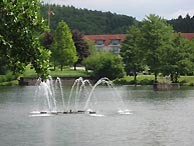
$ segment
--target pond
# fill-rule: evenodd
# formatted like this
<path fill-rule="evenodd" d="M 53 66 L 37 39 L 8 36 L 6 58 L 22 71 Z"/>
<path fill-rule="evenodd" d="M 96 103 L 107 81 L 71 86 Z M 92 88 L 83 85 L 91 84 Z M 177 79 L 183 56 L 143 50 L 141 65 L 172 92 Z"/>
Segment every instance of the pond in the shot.
<path fill-rule="evenodd" d="M 46 116 L 33 116 L 29 113 L 34 110 L 35 105 L 35 86 L 27 86 L 19 87 L 15 86 L 13 87 L 0 87 L 0 138 L 1 146 L 190 146 L 194 145 L 194 92 L 193 88 L 185 90 L 181 89 L 173 91 L 153 91 L 151 87 L 147 86 L 138 87 L 124 86 L 120 86 L 116 88 L 118 93 L 121 97 L 126 108 L 130 110 L 131 114 L 118 114 L 117 110 L 117 106 L 122 104 L 116 104 L 121 101 L 116 99 L 112 100 L 113 93 L 106 86 L 100 86 L 96 91 L 95 103 L 93 98 L 92 100 L 95 111 L 104 116 L 93 116 L 89 114 L 62 114 Z M 66 103 L 71 90 L 71 86 L 64 86 L 63 92 Z M 60 110 L 61 108 L 60 99 L 56 97 L 56 101 Z"/>

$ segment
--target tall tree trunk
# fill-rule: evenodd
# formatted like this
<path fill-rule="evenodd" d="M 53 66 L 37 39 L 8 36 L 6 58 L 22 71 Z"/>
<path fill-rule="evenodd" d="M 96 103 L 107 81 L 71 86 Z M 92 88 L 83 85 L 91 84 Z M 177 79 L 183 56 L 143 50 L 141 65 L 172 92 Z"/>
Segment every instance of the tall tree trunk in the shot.
<path fill-rule="evenodd" d="M 173 73 L 170 74 L 170 79 L 173 84 L 174 78 L 173 77 Z"/>
<path fill-rule="evenodd" d="M 136 69 L 135 67 L 133 74 L 134 74 L 134 78 L 135 86 L 137 85 L 137 74 Z"/>
<path fill-rule="evenodd" d="M 178 77 L 179 73 L 177 72 L 176 71 L 175 78 L 175 83 L 178 83 Z"/>
<path fill-rule="evenodd" d="M 154 79 L 155 83 L 159 82 L 157 80 L 157 73 L 154 73 L 155 81 Z"/>
<path fill-rule="evenodd" d="M 54 59 L 54 72 L 56 69 L 56 64 Z"/>
<path fill-rule="evenodd" d="M 76 65 L 78 64 L 74 63 L 74 70 L 76 70 Z"/>
<path fill-rule="evenodd" d="M 63 65 L 61 65 L 61 71 L 63 71 Z"/>

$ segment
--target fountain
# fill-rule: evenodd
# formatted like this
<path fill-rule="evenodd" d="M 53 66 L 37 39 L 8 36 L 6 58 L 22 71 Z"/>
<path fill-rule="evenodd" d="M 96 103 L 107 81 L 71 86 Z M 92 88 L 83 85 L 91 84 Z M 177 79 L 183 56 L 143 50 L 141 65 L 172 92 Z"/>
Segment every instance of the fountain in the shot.
<path fill-rule="evenodd" d="M 36 83 L 36 87 L 37 87 L 35 91 L 34 101 L 37 103 L 36 108 L 33 112 L 31 112 L 32 114 L 36 113 L 39 114 L 37 113 L 44 114 L 49 114 L 53 113 L 51 114 L 57 113 L 57 108 L 55 95 L 55 91 L 53 83 L 53 80 L 50 76 L 48 80 L 42 81 L 41 77 L 40 79 L 39 77 Z"/>
<path fill-rule="evenodd" d="M 126 108 L 121 96 L 118 92 L 116 88 L 113 86 L 112 81 L 105 77 L 100 79 L 94 84 L 94 86 L 92 88 L 88 98 L 84 107 L 84 110 L 91 109 L 87 106 L 89 106 L 90 101 L 92 97 L 96 97 L 93 95 L 96 88 L 98 86 L 101 84 L 105 84 L 107 85 L 110 90 L 111 88 L 111 97 L 115 104 L 118 110 L 117 112 L 120 114 L 131 114 L 131 112 Z"/>
<path fill-rule="evenodd" d="M 91 82 L 90 84 L 89 80 L 83 80 L 83 78 L 81 77 L 75 80 L 71 89 L 70 94 L 68 100 L 68 102 L 67 109 L 71 109 L 71 110 L 80 112 L 84 112 L 84 109 L 80 109 L 82 108 L 80 104 L 78 108 L 79 99 L 80 100 L 86 98 L 87 98 L 92 87 Z"/>
<path fill-rule="evenodd" d="M 50 76 L 48 79 L 44 81 L 40 78 L 37 80 L 36 87 L 35 96 L 34 101 L 37 103 L 34 111 L 30 113 L 34 115 L 41 114 L 47 115 L 60 114 L 71 114 L 86 113 L 91 115 L 92 116 L 105 116 L 101 114 L 96 114 L 96 110 L 94 108 L 94 103 L 96 106 L 98 100 L 95 94 L 95 91 L 98 85 L 106 85 L 111 91 L 111 97 L 115 104 L 117 108 L 117 113 L 122 114 L 131 114 L 131 113 L 125 106 L 121 96 L 120 95 L 117 90 L 109 79 L 105 77 L 100 79 L 92 86 L 92 85 L 89 80 L 85 80 L 81 77 L 75 80 L 71 88 L 67 103 L 66 101 L 65 103 L 64 96 L 62 85 L 60 78 L 57 77 L 55 81 Z M 59 109 L 56 99 L 60 95 L 61 97 L 62 109 Z M 55 90 L 59 87 L 59 93 Z M 56 92 L 58 94 L 56 97 Z"/>

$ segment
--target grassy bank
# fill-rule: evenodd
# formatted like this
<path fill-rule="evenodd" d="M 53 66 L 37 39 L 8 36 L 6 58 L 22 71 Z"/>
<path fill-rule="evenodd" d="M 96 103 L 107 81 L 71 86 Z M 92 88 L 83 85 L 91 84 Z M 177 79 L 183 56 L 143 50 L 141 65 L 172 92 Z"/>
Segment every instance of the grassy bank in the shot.
<path fill-rule="evenodd" d="M 67 68 L 62 71 L 58 69 L 57 69 L 54 71 L 50 71 L 49 74 L 53 77 L 76 77 L 74 78 L 83 77 L 89 77 L 89 74 L 84 70 L 75 70 L 68 68 Z M 5 75 L 0 75 L 0 86 L 13 85 L 18 85 L 17 76 L 15 76 L 10 72 Z M 30 69 L 30 67 L 27 67 L 24 73 L 18 77 L 36 78 L 38 78 L 38 76 L 35 71 L 34 69 Z"/>
<path fill-rule="evenodd" d="M 58 69 L 57 69 L 54 71 L 50 71 L 49 75 L 50 74 L 53 77 L 76 77 L 74 78 L 82 77 L 87 78 L 85 77 L 90 77 L 89 73 L 84 70 L 78 69 L 80 70 L 75 70 L 68 68 L 67 68 L 62 71 Z M 18 84 L 17 77 L 15 76 L 10 72 L 8 74 L 4 75 L 0 75 L 0 85 L 16 85 Z M 138 75 L 137 78 L 137 84 L 140 85 L 152 85 L 154 80 L 154 76 L 152 75 Z M 133 85 L 135 84 L 133 76 L 126 76 L 126 77 L 118 79 L 116 79 L 113 81 L 115 84 L 124 85 Z M 179 81 L 180 85 L 185 86 L 194 86 L 194 76 L 180 76 Z M 36 72 L 28 67 L 27 68 L 23 75 L 20 75 L 23 77 L 36 78 L 39 76 L 35 73 Z M 158 77 L 159 82 L 169 82 L 163 77 Z"/>
<path fill-rule="evenodd" d="M 154 81 L 154 76 L 152 75 L 138 75 L 137 78 L 137 84 L 140 85 L 152 85 Z M 134 77 L 132 76 L 126 76 L 126 77 L 118 79 L 115 79 L 114 82 L 115 84 L 124 85 L 131 85 L 135 84 L 134 79 Z M 180 76 L 179 80 L 178 78 L 180 85 L 185 86 L 194 86 L 194 76 Z M 162 77 L 158 77 L 158 81 L 161 82 L 169 82 L 166 78 Z"/>
<path fill-rule="evenodd" d="M 18 77 L 14 75 L 10 72 L 9 72 L 5 75 L 0 75 L 0 86 L 5 85 L 17 85 L 18 83 L 17 78 Z"/>
<path fill-rule="evenodd" d="M 56 70 L 52 70 L 49 72 L 49 76 L 50 75 L 53 77 L 87 77 L 90 75 L 84 70 L 75 70 L 68 68 L 67 68 L 62 71 L 61 70 L 57 68 Z M 28 67 L 24 73 L 23 73 L 22 77 L 33 77 L 31 78 L 35 77 L 37 78 L 38 76 L 34 70 L 29 68 Z"/>

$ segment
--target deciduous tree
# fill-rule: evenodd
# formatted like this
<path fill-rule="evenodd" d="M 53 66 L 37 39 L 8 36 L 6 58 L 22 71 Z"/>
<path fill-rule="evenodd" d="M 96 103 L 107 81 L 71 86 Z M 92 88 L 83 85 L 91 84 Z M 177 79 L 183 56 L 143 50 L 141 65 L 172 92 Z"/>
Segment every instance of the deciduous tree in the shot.
<path fill-rule="evenodd" d="M 194 51 L 190 41 L 184 38 L 181 33 L 178 33 L 174 35 L 173 45 L 174 46 L 164 52 L 162 57 L 163 59 L 163 64 L 161 67 L 162 71 L 161 72 L 165 75 L 170 75 L 171 79 L 172 82 L 177 83 L 178 81 L 178 77 L 181 75 L 186 75 L 192 72 L 193 71 L 194 63 L 193 65 L 194 55 Z"/>
<path fill-rule="evenodd" d="M 74 42 L 74 46 L 75 45 L 78 57 L 78 59 L 76 63 L 74 63 L 74 70 L 76 70 L 76 65 L 82 62 L 84 58 L 88 57 L 90 53 L 89 51 L 89 47 L 87 42 L 82 38 L 84 37 L 83 32 L 82 34 L 79 30 L 75 29 L 72 31 L 72 37 Z"/>
<path fill-rule="evenodd" d="M 90 56 L 84 60 L 84 64 L 87 70 L 92 70 L 92 76 L 97 79 L 104 77 L 108 77 L 110 79 L 120 78 L 124 76 L 125 74 L 124 68 L 123 65 L 122 58 L 113 54 L 102 52 L 101 52 Z"/>
<path fill-rule="evenodd" d="M 145 63 L 149 66 L 151 71 L 154 73 L 155 77 L 155 82 L 157 82 L 157 76 L 161 71 L 161 66 L 163 65 L 162 54 L 169 50 L 168 49 L 172 48 L 172 44 L 174 33 L 173 29 L 165 20 L 158 16 L 153 14 L 150 14 L 147 18 L 142 21 L 141 33 L 142 35 L 141 46 L 143 49 L 145 59 Z"/>
<path fill-rule="evenodd" d="M 54 35 L 54 39 L 52 47 L 52 58 L 54 62 L 54 66 L 56 65 L 60 65 L 61 70 L 63 70 L 63 66 L 70 66 L 74 64 L 77 60 L 78 59 L 75 46 L 72 38 L 72 34 L 67 24 L 63 21 L 60 21 L 58 25 L 56 30 L 55 31 Z"/>
<path fill-rule="evenodd" d="M 40 6 L 41 4 L 39 0 L 27 0 L 29 1 L 23 0 L 2 0 L 0 3 L 0 51 L 1 59 L 3 59 L 12 71 L 16 73 L 20 72 L 21 74 L 25 69 L 26 65 L 31 64 L 40 75 L 46 76 L 48 69 L 48 63 L 49 51 L 42 48 L 39 41 L 39 35 L 43 32 L 45 27 L 44 22 L 40 14 Z M 39 58 L 44 57 L 41 59 Z"/>
<path fill-rule="evenodd" d="M 125 64 L 125 69 L 128 74 L 131 72 L 133 72 L 134 78 L 135 84 L 136 82 L 136 78 L 137 74 L 136 72 L 140 70 L 142 66 L 143 58 L 144 60 L 142 53 L 140 45 L 141 37 L 141 33 L 139 28 L 135 26 L 131 26 L 128 31 L 126 35 L 126 37 L 123 43 L 121 48 L 120 55 L 122 56 L 124 64 Z"/>

